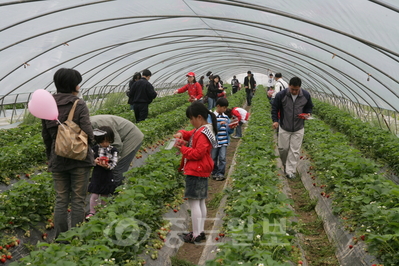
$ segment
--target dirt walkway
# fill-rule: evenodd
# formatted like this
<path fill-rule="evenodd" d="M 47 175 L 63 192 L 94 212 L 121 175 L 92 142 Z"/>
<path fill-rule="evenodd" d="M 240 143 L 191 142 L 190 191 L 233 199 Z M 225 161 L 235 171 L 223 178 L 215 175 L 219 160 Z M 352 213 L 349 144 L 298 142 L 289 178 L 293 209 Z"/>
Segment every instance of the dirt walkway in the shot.
<path fill-rule="evenodd" d="M 298 223 L 296 230 L 297 232 L 302 234 L 302 242 L 300 244 L 305 252 L 305 257 L 309 266 L 339 266 L 340 264 L 335 255 L 335 249 L 328 239 L 323 226 L 323 221 L 318 216 L 315 211 L 316 201 L 310 199 L 309 194 L 299 177 L 288 181 L 291 193 L 290 197 L 293 199 L 294 203 L 293 207 L 297 215 Z"/>

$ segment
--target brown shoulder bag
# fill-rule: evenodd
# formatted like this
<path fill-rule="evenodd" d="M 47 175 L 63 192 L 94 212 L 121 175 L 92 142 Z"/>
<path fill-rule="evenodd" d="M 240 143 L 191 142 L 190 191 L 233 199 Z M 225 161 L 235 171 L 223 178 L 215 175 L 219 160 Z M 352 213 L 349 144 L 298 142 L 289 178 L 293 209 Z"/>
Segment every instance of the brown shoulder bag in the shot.
<path fill-rule="evenodd" d="M 88 136 L 76 123 L 72 121 L 77 104 L 79 100 L 78 98 L 75 102 L 72 108 L 69 113 L 67 120 L 63 123 L 58 126 L 58 130 L 56 139 L 55 144 L 55 151 L 56 155 L 72 159 L 79 160 L 85 160 L 87 156 L 88 148 Z"/>

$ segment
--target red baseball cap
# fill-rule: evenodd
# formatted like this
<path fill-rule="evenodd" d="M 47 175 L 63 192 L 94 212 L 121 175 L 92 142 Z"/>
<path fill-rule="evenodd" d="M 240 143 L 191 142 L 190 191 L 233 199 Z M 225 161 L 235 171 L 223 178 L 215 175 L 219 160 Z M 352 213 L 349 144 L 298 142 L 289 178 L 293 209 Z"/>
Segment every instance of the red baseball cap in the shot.
<path fill-rule="evenodd" d="M 190 76 L 195 77 L 195 73 L 194 72 L 190 72 L 185 76 L 188 77 Z"/>

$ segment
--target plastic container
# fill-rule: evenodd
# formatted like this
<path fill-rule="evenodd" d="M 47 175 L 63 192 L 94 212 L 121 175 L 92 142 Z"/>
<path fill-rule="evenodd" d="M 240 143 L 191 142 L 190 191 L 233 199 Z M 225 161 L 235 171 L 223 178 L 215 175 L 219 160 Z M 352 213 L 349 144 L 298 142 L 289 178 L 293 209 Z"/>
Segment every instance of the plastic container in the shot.
<path fill-rule="evenodd" d="M 172 138 L 166 146 L 165 145 L 165 150 L 169 150 L 173 148 L 176 142 L 176 141 L 175 137 L 173 140 Z"/>

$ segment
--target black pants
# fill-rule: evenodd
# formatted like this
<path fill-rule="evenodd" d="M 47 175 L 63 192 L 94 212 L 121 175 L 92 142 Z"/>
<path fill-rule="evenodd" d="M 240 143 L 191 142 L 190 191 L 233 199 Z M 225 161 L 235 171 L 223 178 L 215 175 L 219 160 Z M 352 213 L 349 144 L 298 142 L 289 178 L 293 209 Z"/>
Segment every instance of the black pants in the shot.
<path fill-rule="evenodd" d="M 134 103 L 134 107 L 133 108 L 135 115 L 136 119 L 136 123 L 141 122 L 139 121 L 144 121 L 148 116 L 148 103 Z"/>
<path fill-rule="evenodd" d="M 246 91 L 247 105 L 250 106 L 251 106 L 251 102 L 253 97 L 253 91 L 252 89 L 250 90 L 247 89 Z"/>
<path fill-rule="evenodd" d="M 237 92 L 238 88 L 239 87 L 232 87 L 232 93 L 235 94 Z"/>

